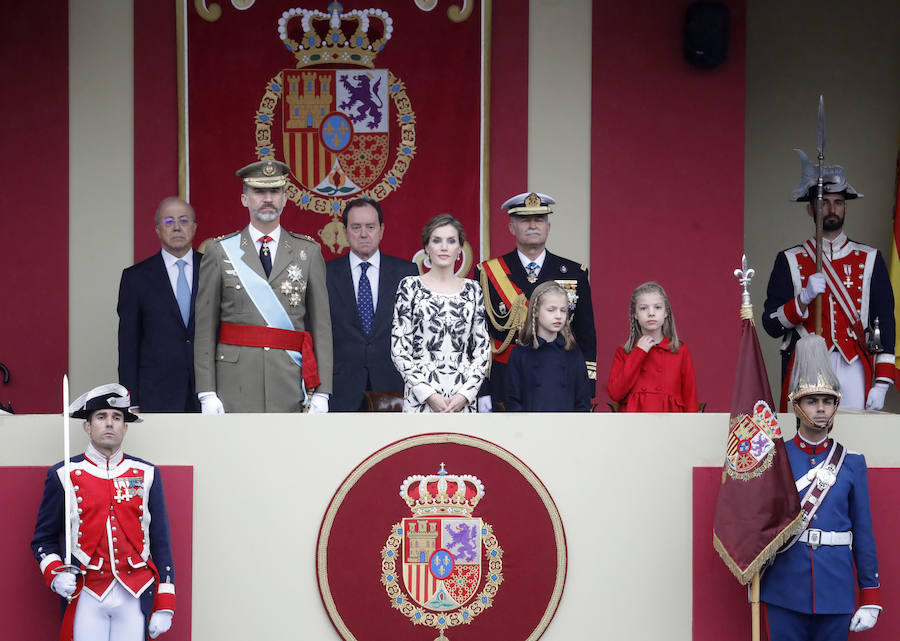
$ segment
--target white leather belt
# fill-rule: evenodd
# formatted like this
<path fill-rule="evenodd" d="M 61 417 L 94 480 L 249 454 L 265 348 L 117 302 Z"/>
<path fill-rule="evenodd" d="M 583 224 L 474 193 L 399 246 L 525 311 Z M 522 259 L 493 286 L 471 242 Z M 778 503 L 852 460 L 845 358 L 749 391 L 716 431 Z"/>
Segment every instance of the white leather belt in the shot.
<path fill-rule="evenodd" d="M 831 531 L 827 532 L 816 529 L 808 529 L 802 532 L 798 540 L 807 544 L 814 549 L 820 546 L 839 546 L 846 545 L 852 547 L 852 531 L 838 532 Z"/>

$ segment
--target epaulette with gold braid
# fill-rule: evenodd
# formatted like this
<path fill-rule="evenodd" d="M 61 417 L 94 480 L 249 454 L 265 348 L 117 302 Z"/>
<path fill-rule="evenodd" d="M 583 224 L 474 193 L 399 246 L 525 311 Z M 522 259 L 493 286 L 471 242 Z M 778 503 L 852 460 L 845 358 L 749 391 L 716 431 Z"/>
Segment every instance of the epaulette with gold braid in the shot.
<path fill-rule="evenodd" d="M 314 243 L 318 245 L 320 243 L 310 236 L 304 234 L 293 232 L 294 231 L 285 230 L 292 236 L 296 238 L 308 241 Z"/>

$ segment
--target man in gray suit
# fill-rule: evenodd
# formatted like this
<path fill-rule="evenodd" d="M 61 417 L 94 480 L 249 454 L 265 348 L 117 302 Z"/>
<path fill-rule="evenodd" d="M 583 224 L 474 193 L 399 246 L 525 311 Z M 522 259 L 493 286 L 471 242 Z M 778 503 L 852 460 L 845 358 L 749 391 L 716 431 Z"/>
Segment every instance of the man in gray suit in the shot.
<path fill-rule="evenodd" d="M 349 254 L 326 262 L 327 284 L 330 304 L 334 349 L 334 382 L 330 405 L 330 411 L 356 411 L 365 409 L 364 391 L 395 391 L 402 394 L 403 383 L 391 360 L 390 333 L 398 283 L 404 277 L 419 274 L 415 263 L 381 253 L 379 245 L 384 233 L 383 211 L 376 201 L 360 198 L 348 202 L 342 215 L 350 250 Z"/>
<path fill-rule="evenodd" d="M 312 238 L 284 230 L 278 222 L 287 200 L 285 188 L 289 166 L 275 160 L 265 160 L 248 165 L 235 173 L 243 180 L 242 204 L 250 211 L 250 224 L 244 229 L 211 242 L 201 263 L 196 301 L 195 360 L 196 386 L 203 413 L 243 412 L 300 412 L 307 406 L 311 413 L 328 412 L 328 397 L 332 390 L 332 337 L 324 261 L 318 244 Z"/>

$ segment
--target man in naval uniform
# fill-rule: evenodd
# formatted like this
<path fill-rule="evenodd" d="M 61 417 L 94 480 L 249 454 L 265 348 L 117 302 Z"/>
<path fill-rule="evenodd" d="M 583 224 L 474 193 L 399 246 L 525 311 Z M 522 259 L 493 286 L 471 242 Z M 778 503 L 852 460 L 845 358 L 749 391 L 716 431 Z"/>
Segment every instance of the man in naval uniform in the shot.
<path fill-rule="evenodd" d="M 762 320 L 766 333 L 782 340 L 782 389 L 780 409 L 786 412 L 786 385 L 789 380 L 794 345 L 800 337 L 814 332 L 815 320 L 812 308 L 816 296 L 822 296 L 822 333 L 828 347 L 832 366 L 841 382 L 844 407 L 879 410 L 883 408 L 886 392 L 893 381 L 895 326 L 893 294 L 885 262 L 880 252 L 873 247 L 848 239 L 843 230 L 848 200 L 863 198 L 846 180 L 843 167 L 824 167 L 822 272 L 816 272 L 815 236 L 778 254 L 770 277 Z M 817 198 L 817 170 L 802 151 L 797 150 L 803 163 L 803 177 L 791 200 L 805 202 L 807 212 L 815 222 L 815 205 Z M 875 336 L 876 319 L 880 337 L 874 350 L 867 346 L 867 339 Z"/>
<path fill-rule="evenodd" d="M 168 521 L 162 482 L 158 468 L 147 462 L 124 453 L 122 446 L 128 423 L 142 420 L 129 411 L 129 392 L 119 384 L 108 384 L 92 390 L 75 401 L 69 409 L 71 417 L 83 419 L 89 443 L 83 455 L 71 457 L 68 483 L 62 461 L 48 471 L 31 547 L 49 588 L 70 601 L 63 620 L 64 633 L 60 638 L 72 638 L 76 641 L 143 641 L 146 632 L 153 639 L 170 629 L 175 607 L 174 575 Z M 60 542 L 69 534 L 73 565 L 65 567 Z M 71 497 L 70 530 L 66 530 L 65 499 L 66 486 Z"/>
<path fill-rule="evenodd" d="M 311 413 L 327 413 L 332 383 L 332 335 L 324 262 L 319 245 L 312 238 L 284 230 L 278 222 L 287 200 L 285 189 L 289 167 L 279 161 L 265 160 L 247 165 L 235 173 L 243 180 L 242 204 L 249 210 L 250 224 L 244 229 L 211 242 L 201 263 L 196 301 L 195 358 L 196 387 L 203 413 L 243 412 L 300 412 L 307 405 Z"/>
<path fill-rule="evenodd" d="M 516 240 L 516 249 L 500 257 L 485 261 L 475 267 L 475 278 L 482 286 L 492 345 L 492 362 L 479 399 L 479 411 L 500 410 L 506 399 L 505 372 L 511 351 L 514 347 L 527 310 L 527 301 L 538 284 L 554 279 L 565 288 L 569 297 L 569 318 L 576 341 L 585 358 L 592 389 L 596 378 L 596 337 L 591 293 L 587 267 L 583 265 L 548 252 L 546 246 L 550 228 L 549 216 L 556 201 L 546 194 L 527 192 L 512 197 L 500 206 L 509 214 L 509 230 Z"/>
<path fill-rule="evenodd" d="M 829 436 L 837 407 L 841 399 L 841 383 L 831 368 L 825 340 L 814 334 L 798 340 L 790 385 L 790 399 L 797 418 L 797 436 L 784 443 L 800 497 L 802 529 L 776 556 L 772 564 L 762 575 L 760 600 L 765 603 L 770 641 L 830 641 L 847 640 L 850 631 L 864 631 L 874 626 L 882 609 L 877 559 L 868 489 L 866 461 L 863 455 L 848 450 Z"/>

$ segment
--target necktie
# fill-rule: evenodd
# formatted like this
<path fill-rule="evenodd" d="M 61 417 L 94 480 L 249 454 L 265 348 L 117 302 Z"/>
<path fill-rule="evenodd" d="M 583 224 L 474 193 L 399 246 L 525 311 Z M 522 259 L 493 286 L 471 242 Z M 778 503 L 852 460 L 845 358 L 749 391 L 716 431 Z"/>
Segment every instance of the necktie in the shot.
<path fill-rule="evenodd" d="M 272 267 L 271 255 L 267 243 L 272 241 L 274 239 L 267 235 L 261 237 L 260 258 L 266 277 L 270 275 Z"/>
<path fill-rule="evenodd" d="M 367 261 L 360 264 L 361 273 L 358 285 L 357 300 L 359 313 L 363 328 L 367 335 L 370 333 L 374 318 L 374 310 L 371 286 L 370 282 L 366 274 L 367 269 L 371 266 Z"/>
<path fill-rule="evenodd" d="M 527 277 L 529 282 L 532 283 L 536 282 L 538 275 L 538 267 L 537 263 L 532 261 L 526 266 L 527 272 Z"/>
<path fill-rule="evenodd" d="M 184 270 L 187 264 L 183 259 L 175 261 L 179 271 L 176 283 L 176 299 L 185 326 L 189 324 L 190 302 L 190 291 Z"/>

